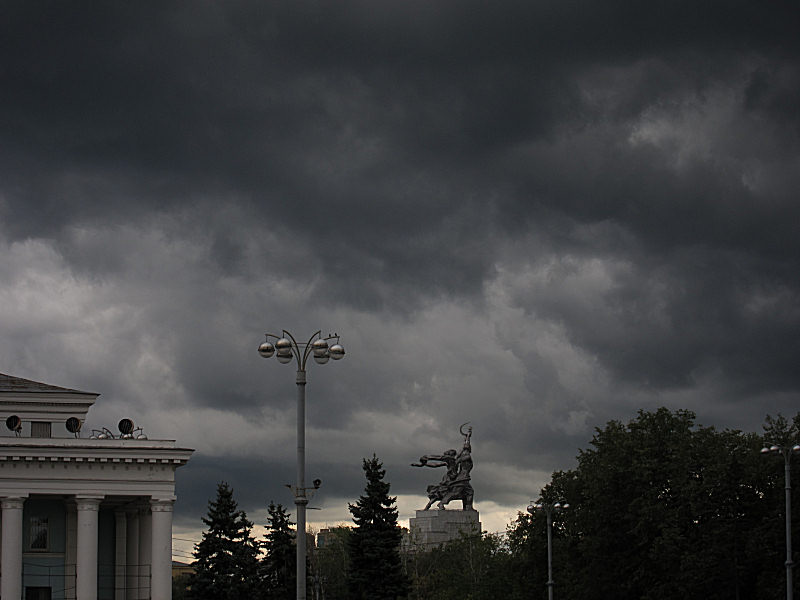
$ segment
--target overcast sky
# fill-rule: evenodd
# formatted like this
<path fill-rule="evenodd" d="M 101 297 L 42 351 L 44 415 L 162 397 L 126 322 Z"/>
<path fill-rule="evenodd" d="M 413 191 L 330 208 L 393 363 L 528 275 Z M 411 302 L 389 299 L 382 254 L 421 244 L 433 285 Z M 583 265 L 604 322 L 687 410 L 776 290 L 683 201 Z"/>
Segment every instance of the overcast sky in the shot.
<path fill-rule="evenodd" d="M 294 508 L 286 484 L 295 478 L 295 370 L 255 353 L 266 332 L 340 333 L 346 359 L 308 368 L 307 476 L 324 480 L 308 517 L 317 527 L 349 520 L 347 505 L 363 491 L 362 457 L 379 455 L 405 520 L 425 504 L 424 489 L 442 474 L 409 467 L 420 455 L 458 446 L 460 423 L 472 422 L 475 504 L 488 530 L 499 530 L 536 495 L 553 470 L 573 468 L 577 451 L 610 419 L 630 420 L 638 409 L 687 408 L 704 424 L 760 431 L 765 414 L 795 414 L 800 386 L 800 202 L 800 15 L 795 2 L 555 1 L 118 2 L 19 2 L 0 3 L 0 372 L 101 394 L 86 427 L 108 425 L 130 416 L 149 436 L 174 439 L 197 452 L 177 476 L 176 532 L 196 529 L 219 480 L 228 480 L 251 519 L 263 524 L 270 499 Z"/>

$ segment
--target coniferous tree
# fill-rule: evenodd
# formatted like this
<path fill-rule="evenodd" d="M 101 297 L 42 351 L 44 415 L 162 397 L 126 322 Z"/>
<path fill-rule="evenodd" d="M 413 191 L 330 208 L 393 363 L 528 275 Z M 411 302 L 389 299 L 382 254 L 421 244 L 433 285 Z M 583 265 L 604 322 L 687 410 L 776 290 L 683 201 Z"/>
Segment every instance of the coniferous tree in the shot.
<path fill-rule="evenodd" d="M 405 597 L 408 589 L 408 582 L 403 572 L 399 553 L 402 533 L 397 523 L 396 497 L 389 497 L 390 484 L 383 481 L 386 472 L 374 454 L 372 459 L 364 459 L 363 466 L 367 481 L 365 492 L 354 505 L 348 505 L 355 524 L 348 541 L 349 564 L 348 587 L 351 600 L 392 600 Z"/>
<path fill-rule="evenodd" d="M 262 546 L 265 554 L 259 565 L 259 574 L 267 600 L 290 600 L 295 597 L 296 587 L 296 557 L 295 534 L 290 526 L 294 524 L 289 519 L 289 515 L 281 504 L 276 505 L 271 502 L 268 508 L 268 516 L 267 531 Z"/>
<path fill-rule="evenodd" d="M 195 571 L 190 578 L 190 590 L 189 599 L 194 600 L 238 600 L 242 598 L 257 598 L 259 593 L 257 582 L 258 549 L 256 541 L 251 535 L 252 523 L 248 521 L 245 512 L 239 509 L 233 497 L 233 491 L 224 481 L 217 486 L 217 498 L 209 503 L 208 516 L 202 519 L 209 529 L 203 532 L 203 538 L 194 551 L 195 560 L 193 564 Z"/>

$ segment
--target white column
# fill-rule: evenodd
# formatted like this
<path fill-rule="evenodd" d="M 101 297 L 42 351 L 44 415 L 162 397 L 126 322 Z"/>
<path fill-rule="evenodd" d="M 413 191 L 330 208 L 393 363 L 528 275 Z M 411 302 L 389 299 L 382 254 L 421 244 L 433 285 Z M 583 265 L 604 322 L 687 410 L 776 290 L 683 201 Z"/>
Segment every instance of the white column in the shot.
<path fill-rule="evenodd" d="M 143 599 L 150 599 L 151 569 L 152 517 L 149 504 L 140 508 L 139 517 L 139 590 L 140 590 L 138 598 Z"/>
<path fill-rule="evenodd" d="M 151 499 L 152 521 L 151 581 L 151 600 L 171 600 L 172 548 L 172 523 L 174 499 L 162 500 Z"/>
<path fill-rule="evenodd" d="M 76 587 L 77 597 L 81 600 L 97 600 L 98 551 L 98 515 L 101 498 L 82 498 L 76 497 L 77 515 L 77 546 Z"/>
<path fill-rule="evenodd" d="M 22 552 L 23 512 L 24 498 L 16 497 L 12 498 L 6 497 L 0 503 L 2 507 L 2 539 L 1 544 L 2 550 L 0 570 L 2 577 L 0 581 L 0 596 L 4 599 L 17 599 L 22 597 Z"/>
<path fill-rule="evenodd" d="M 127 560 L 126 579 L 126 600 L 138 600 L 138 566 L 139 544 L 139 521 L 138 508 L 132 507 L 127 510 L 127 528 L 126 551 Z"/>
<path fill-rule="evenodd" d="M 127 517 L 124 510 L 115 510 L 115 558 L 114 565 L 115 578 L 114 585 L 115 591 L 114 600 L 125 600 L 126 574 L 127 561 L 126 557 L 127 533 Z"/>

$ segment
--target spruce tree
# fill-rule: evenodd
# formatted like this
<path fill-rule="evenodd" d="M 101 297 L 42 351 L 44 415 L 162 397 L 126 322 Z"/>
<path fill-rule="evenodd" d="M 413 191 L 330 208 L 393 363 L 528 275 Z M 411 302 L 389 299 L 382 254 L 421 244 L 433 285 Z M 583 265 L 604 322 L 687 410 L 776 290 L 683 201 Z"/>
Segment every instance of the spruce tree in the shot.
<path fill-rule="evenodd" d="M 209 530 L 203 532 L 203 538 L 194 551 L 195 560 L 193 564 L 195 571 L 190 578 L 190 590 L 189 599 L 194 600 L 239 600 L 243 598 L 256 598 L 260 594 L 257 579 L 258 549 L 256 541 L 251 535 L 252 523 L 247 520 L 245 512 L 239 509 L 233 497 L 233 491 L 224 481 L 217 486 L 217 498 L 209 503 L 208 516 L 201 519 Z"/>
<path fill-rule="evenodd" d="M 259 572 L 261 583 L 269 600 L 290 600 L 295 597 L 296 589 L 296 557 L 295 534 L 290 526 L 294 524 L 289 519 L 289 515 L 281 504 L 276 505 L 270 501 L 268 509 L 268 517 L 267 530 L 262 546 L 265 553 L 259 565 Z"/>
<path fill-rule="evenodd" d="M 354 505 L 348 505 L 355 524 L 348 541 L 349 564 L 348 587 L 352 600 L 392 600 L 405 597 L 408 589 L 408 582 L 403 572 L 399 553 L 402 533 L 397 523 L 396 497 L 388 497 L 390 484 L 383 481 L 386 472 L 374 454 L 371 460 L 363 459 L 363 467 L 367 481 L 365 492 Z"/>

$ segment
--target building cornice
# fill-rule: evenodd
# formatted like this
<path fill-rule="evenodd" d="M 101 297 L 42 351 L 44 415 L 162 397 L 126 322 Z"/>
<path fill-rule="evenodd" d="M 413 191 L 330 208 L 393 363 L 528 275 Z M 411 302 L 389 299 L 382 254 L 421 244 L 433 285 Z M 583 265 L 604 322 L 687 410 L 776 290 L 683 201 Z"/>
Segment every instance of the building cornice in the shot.
<path fill-rule="evenodd" d="M 118 464 L 170 464 L 178 466 L 185 464 L 193 453 L 193 449 L 175 447 L 175 442 L 168 440 L 95 440 L 51 438 L 47 439 L 31 438 L 7 438 L 0 441 L 0 461 L 43 462 L 105 463 Z"/>

